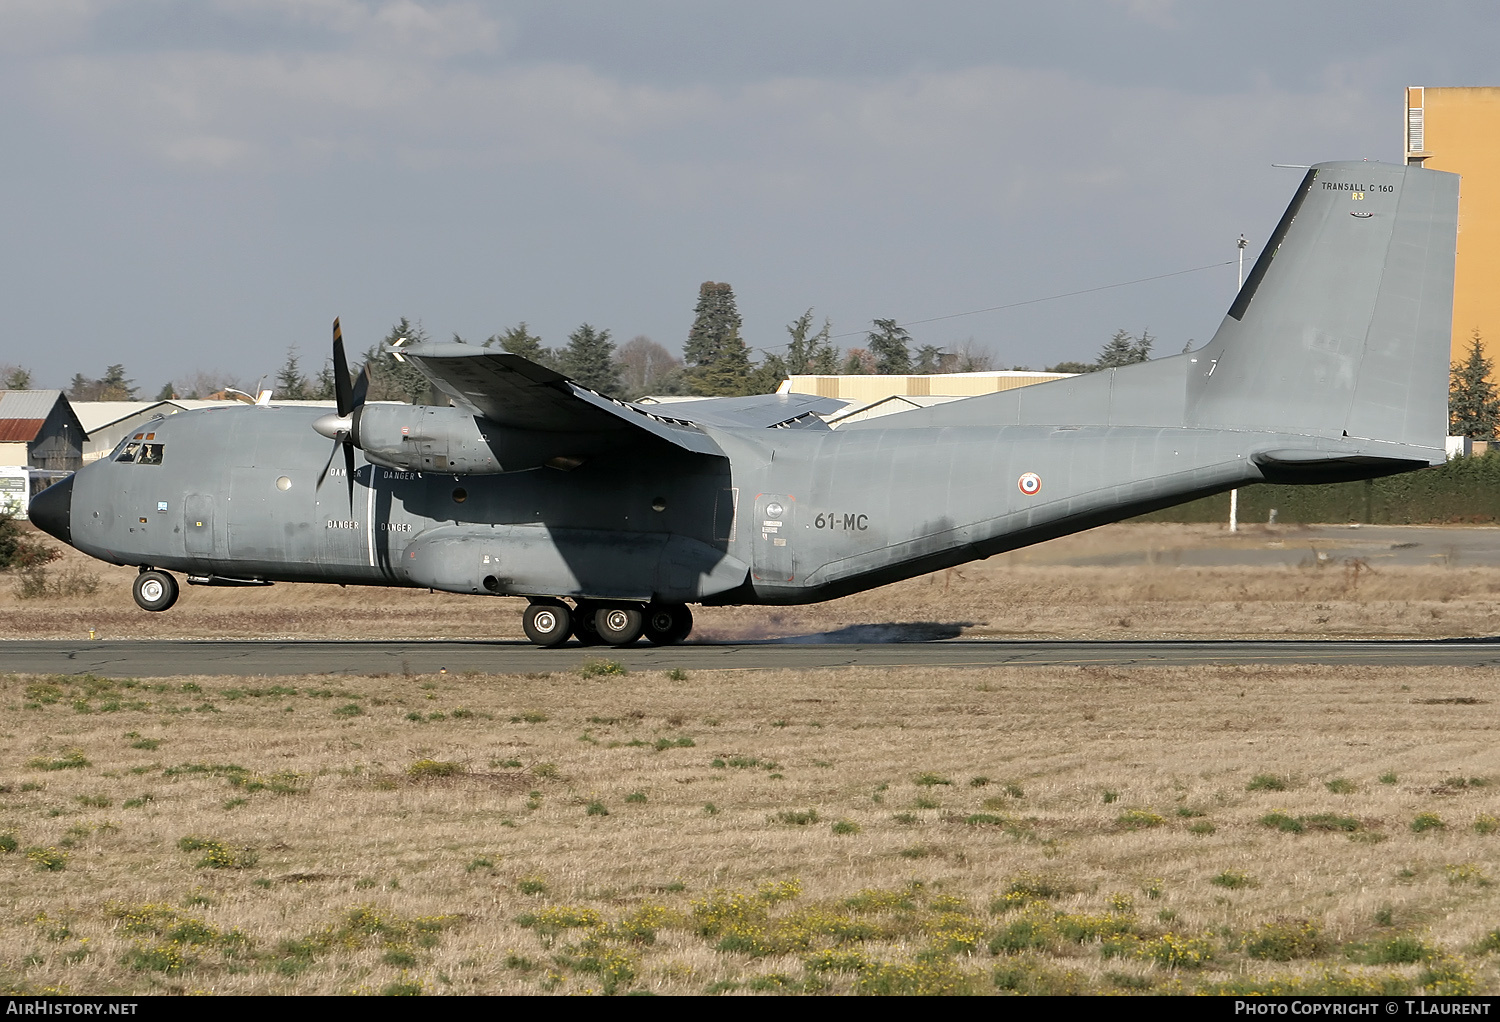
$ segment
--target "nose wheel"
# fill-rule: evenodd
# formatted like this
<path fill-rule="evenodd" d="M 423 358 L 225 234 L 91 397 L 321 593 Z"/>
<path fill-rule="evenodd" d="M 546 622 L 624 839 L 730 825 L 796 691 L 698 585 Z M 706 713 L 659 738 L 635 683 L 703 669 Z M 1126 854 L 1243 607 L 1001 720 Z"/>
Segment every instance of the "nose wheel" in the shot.
<path fill-rule="evenodd" d="M 158 612 L 168 610 L 176 601 L 179 594 L 179 585 L 172 575 L 155 569 L 143 569 L 133 584 L 133 597 L 138 606 L 147 611 Z"/>

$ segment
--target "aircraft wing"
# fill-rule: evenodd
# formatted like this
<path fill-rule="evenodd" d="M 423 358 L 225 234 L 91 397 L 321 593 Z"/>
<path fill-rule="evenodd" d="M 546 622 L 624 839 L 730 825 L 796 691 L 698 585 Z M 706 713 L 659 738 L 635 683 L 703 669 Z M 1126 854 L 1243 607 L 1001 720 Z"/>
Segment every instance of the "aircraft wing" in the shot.
<path fill-rule="evenodd" d="M 687 420 L 699 424 L 725 427 L 827 429 L 827 424 L 818 416 L 836 411 L 847 403 L 841 400 L 804 394 L 776 393 L 735 397 L 706 398 L 636 406 Z"/>
<path fill-rule="evenodd" d="M 428 343 L 393 349 L 394 354 L 413 365 L 457 405 L 503 426 L 547 432 L 608 433 L 638 429 L 693 452 L 718 455 L 724 453 L 702 427 L 757 428 L 826 428 L 815 412 L 839 408 L 843 402 L 806 395 L 775 394 L 733 398 L 716 398 L 643 406 L 620 401 L 580 386 L 562 374 L 515 355 L 452 342 Z"/>

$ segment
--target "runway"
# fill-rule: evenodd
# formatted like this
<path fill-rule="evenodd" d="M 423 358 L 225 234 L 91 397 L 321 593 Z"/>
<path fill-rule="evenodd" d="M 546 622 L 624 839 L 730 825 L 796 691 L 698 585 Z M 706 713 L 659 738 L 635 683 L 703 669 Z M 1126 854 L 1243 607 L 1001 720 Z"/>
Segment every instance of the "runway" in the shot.
<path fill-rule="evenodd" d="M 1055 641 L 948 640 L 924 642 L 853 643 L 820 641 L 816 635 L 791 640 L 618 649 L 570 645 L 547 651 L 519 641 L 336 641 L 222 640 L 0 641 L 0 668 L 7 672 L 49 674 L 95 674 L 117 677 L 161 677 L 191 675 L 277 676 L 308 674 L 433 674 L 441 671 L 497 673 L 572 672 L 594 659 L 616 660 L 632 671 L 701 670 L 753 671 L 847 667 L 972 668 L 1063 665 L 1160 666 L 1244 664 L 1302 664 L 1406 666 L 1500 666 L 1500 639 L 1420 641 Z"/>

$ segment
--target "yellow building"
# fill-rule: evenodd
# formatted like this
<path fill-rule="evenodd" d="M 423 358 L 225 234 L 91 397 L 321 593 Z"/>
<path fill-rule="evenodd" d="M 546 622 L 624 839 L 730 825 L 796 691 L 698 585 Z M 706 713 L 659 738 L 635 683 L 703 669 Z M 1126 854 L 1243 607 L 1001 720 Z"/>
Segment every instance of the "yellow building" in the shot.
<path fill-rule="evenodd" d="M 1067 377 L 1073 374 L 1024 371 L 990 371 L 925 375 L 792 375 L 782 386 L 781 390 L 858 402 L 873 402 L 892 396 L 939 396 L 962 397 L 991 393 Z"/>
<path fill-rule="evenodd" d="M 1475 330 L 1479 331 L 1488 358 L 1500 360 L 1500 238 L 1500 87 L 1410 87 L 1406 90 L 1405 161 L 1461 175 L 1451 360 L 1463 359 Z"/>

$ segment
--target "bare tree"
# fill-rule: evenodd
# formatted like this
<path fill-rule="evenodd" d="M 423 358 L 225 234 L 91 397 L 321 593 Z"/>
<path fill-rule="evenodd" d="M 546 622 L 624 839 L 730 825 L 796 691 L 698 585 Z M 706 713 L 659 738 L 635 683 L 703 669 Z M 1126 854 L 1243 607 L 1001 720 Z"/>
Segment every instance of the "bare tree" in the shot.
<path fill-rule="evenodd" d="M 638 335 L 619 348 L 616 354 L 627 400 L 650 394 L 673 393 L 681 388 L 682 361 L 663 346 L 643 335 Z"/>

